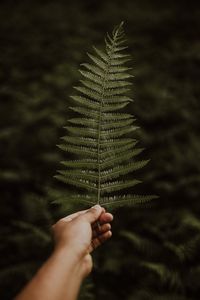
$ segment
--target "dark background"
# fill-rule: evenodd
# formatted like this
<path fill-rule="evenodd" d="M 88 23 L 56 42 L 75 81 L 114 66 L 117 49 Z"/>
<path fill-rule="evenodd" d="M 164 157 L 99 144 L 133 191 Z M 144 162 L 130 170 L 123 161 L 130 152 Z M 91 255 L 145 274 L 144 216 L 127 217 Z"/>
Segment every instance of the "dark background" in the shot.
<path fill-rule="evenodd" d="M 151 158 L 151 162 L 139 174 L 144 181 L 140 188 L 142 194 L 156 193 L 161 197 L 148 207 L 118 209 L 114 212 L 113 239 L 95 254 L 95 268 L 81 294 L 80 299 L 114 299 L 140 300 L 157 299 L 166 300 L 199 299 L 200 289 L 200 146 L 199 132 L 200 108 L 199 102 L 200 52 L 200 5 L 192 1 L 103 0 L 63 1 L 11 1 L 7 0 L 0 3 L 0 191 L 0 219 L 2 224 L 0 230 L 0 298 L 5 300 L 13 297 L 31 277 L 49 254 L 52 248 L 50 225 L 60 217 L 76 209 L 73 203 L 66 202 L 63 208 L 51 203 L 64 195 L 67 199 L 67 192 L 53 179 L 63 155 L 56 146 L 68 118 L 69 95 L 73 92 L 72 87 L 77 84 L 80 77 L 78 72 L 79 64 L 87 60 L 86 51 L 90 50 L 92 45 L 103 46 L 105 33 L 124 20 L 130 52 L 132 56 L 133 94 L 135 101 L 128 109 L 135 115 L 141 128 L 137 134 L 141 143 L 146 149 L 142 157 Z"/>

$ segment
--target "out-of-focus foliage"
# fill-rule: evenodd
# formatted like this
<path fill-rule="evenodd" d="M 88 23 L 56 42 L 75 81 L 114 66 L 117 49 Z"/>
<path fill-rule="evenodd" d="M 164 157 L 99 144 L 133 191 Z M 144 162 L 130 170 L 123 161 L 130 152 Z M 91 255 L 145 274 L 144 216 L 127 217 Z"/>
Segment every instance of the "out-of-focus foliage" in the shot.
<path fill-rule="evenodd" d="M 92 287 L 86 287 L 81 299 L 125 299 L 143 300 L 148 299 L 193 300 L 199 298 L 200 288 L 199 234 L 200 206 L 200 144 L 199 131 L 200 109 L 199 100 L 200 54 L 200 6 L 193 1 L 170 1 L 166 3 L 156 0 L 96 1 L 22 1 L 3 0 L 0 5 L 0 83 L 0 216 L 2 224 L 0 231 L 1 239 L 0 252 L 0 294 L 2 299 L 11 299 L 30 278 L 49 254 L 52 248 L 49 226 L 59 217 L 76 209 L 70 202 L 60 208 L 56 203 L 60 197 L 67 197 L 71 190 L 66 190 L 53 179 L 59 161 L 63 159 L 55 145 L 59 143 L 59 137 L 63 135 L 62 128 L 71 114 L 67 109 L 72 88 L 79 81 L 78 66 L 85 58 L 85 50 L 89 50 L 92 43 L 98 46 L 102 46 L 102 37 L 123 19 L 128 37 L 129 51 L 133 57 L 134 93 L 135 102 L 128 108 L 136 116 L 141 127 L 137 138 L 142 141 L 141 146 L 146 148 L 146 156 L 152 158 L 147 168 L 139 174 L 144 181 L 141 193 L 157 193 L 161 198 L 150 207 L 139 209 L 121 209 L 115 211 L 112 240 L 94 255 L 95 261 L 95 269 L 91 277 Z M 55 204 L 49 205 L 53 199 Z"/>

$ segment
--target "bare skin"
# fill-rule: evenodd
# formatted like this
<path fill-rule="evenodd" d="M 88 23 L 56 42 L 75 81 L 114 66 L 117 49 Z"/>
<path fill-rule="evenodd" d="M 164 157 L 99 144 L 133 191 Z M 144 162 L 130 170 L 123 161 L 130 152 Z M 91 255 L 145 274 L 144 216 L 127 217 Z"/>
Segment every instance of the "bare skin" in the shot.
<path fill-rule="evenodd" d="M 92 261 L 91 252 L 110 238 L 112 234 L 110 222 L 113 220 L 113 216 L 98 205 L 87 210 L 78 212 L 61 219 L 55 224 L 52 226 L 55 242 L 55 249 L 50 257 L 39 270 L 33 278 L 23 290 L 14 300 L 75 300 L 77 298 L 81 284 L 84 279 L 92 271 Z"/>

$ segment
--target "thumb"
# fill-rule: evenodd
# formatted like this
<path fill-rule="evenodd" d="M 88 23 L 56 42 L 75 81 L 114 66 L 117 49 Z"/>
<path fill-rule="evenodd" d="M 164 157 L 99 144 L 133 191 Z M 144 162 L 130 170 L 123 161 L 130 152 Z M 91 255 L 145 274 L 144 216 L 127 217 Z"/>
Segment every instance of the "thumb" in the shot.
<path fill-rule="evenodd" d="M 90 223 L 94 223 L 93 222 L 97 221 L 103 211 L 103 209 L 100 205 L 96 205 L 92 207 L 82 216 Z"/>

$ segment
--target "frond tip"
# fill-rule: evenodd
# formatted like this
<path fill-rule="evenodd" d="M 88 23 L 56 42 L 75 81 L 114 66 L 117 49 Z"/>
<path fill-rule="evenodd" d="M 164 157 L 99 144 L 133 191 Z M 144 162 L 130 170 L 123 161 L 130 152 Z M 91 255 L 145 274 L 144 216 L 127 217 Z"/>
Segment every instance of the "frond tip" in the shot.
<path fill-rule="evenodd" d="M 82 64 L 80 72 L 82 76 L 79 86 L 73 87 L 79 94 L 70 96 L 73 104 L 70 108 L 76 116 L 69 119 L 66 127 L 67 133 L 62 139 L 62 144 L 57 146 L 70 156 L 70 160 L 65 160 L 60 163 L 65 167 L 54 177 L 68 185 L 73 186 L 81 190 L 81 195 L 74 193 L 74 197 L 69 198 L 77 201 L 92 204 L 97 203 L 111 207 L 126 205 L 134 205 L 143 204 L 151 200 L 156 198 L 156 196 L 140 196 L 122 192 L 131 189 L 141 181 L 134 177 L 126 178 L 128 175 L 132 175 L 137 170 L 145 166 L 149 160 L 136 160 L 137 155 L 141 153 L 143 149 L 136 147 L 138 141 L 130 136 L 138 127 L 134 125 L 135 119 L 133 115 L 119 111 L 133 101 L 127 94 L 132 83 L 129 81 L 133 76 L 129 73 L 130 68 L 126 66 L 130 59 L 130 55 L 124 52 L 127 47 L 123 26 L 125 22 L 121 22 L 118 26 L 115 27 L 111 34 L 107 34 L 105 40 L 105 49 L 103 50 L 93 47 L 93 53 L 87 53 L 91 62 Z M 84 190 L 88 193 L 84 196 Z"/>

